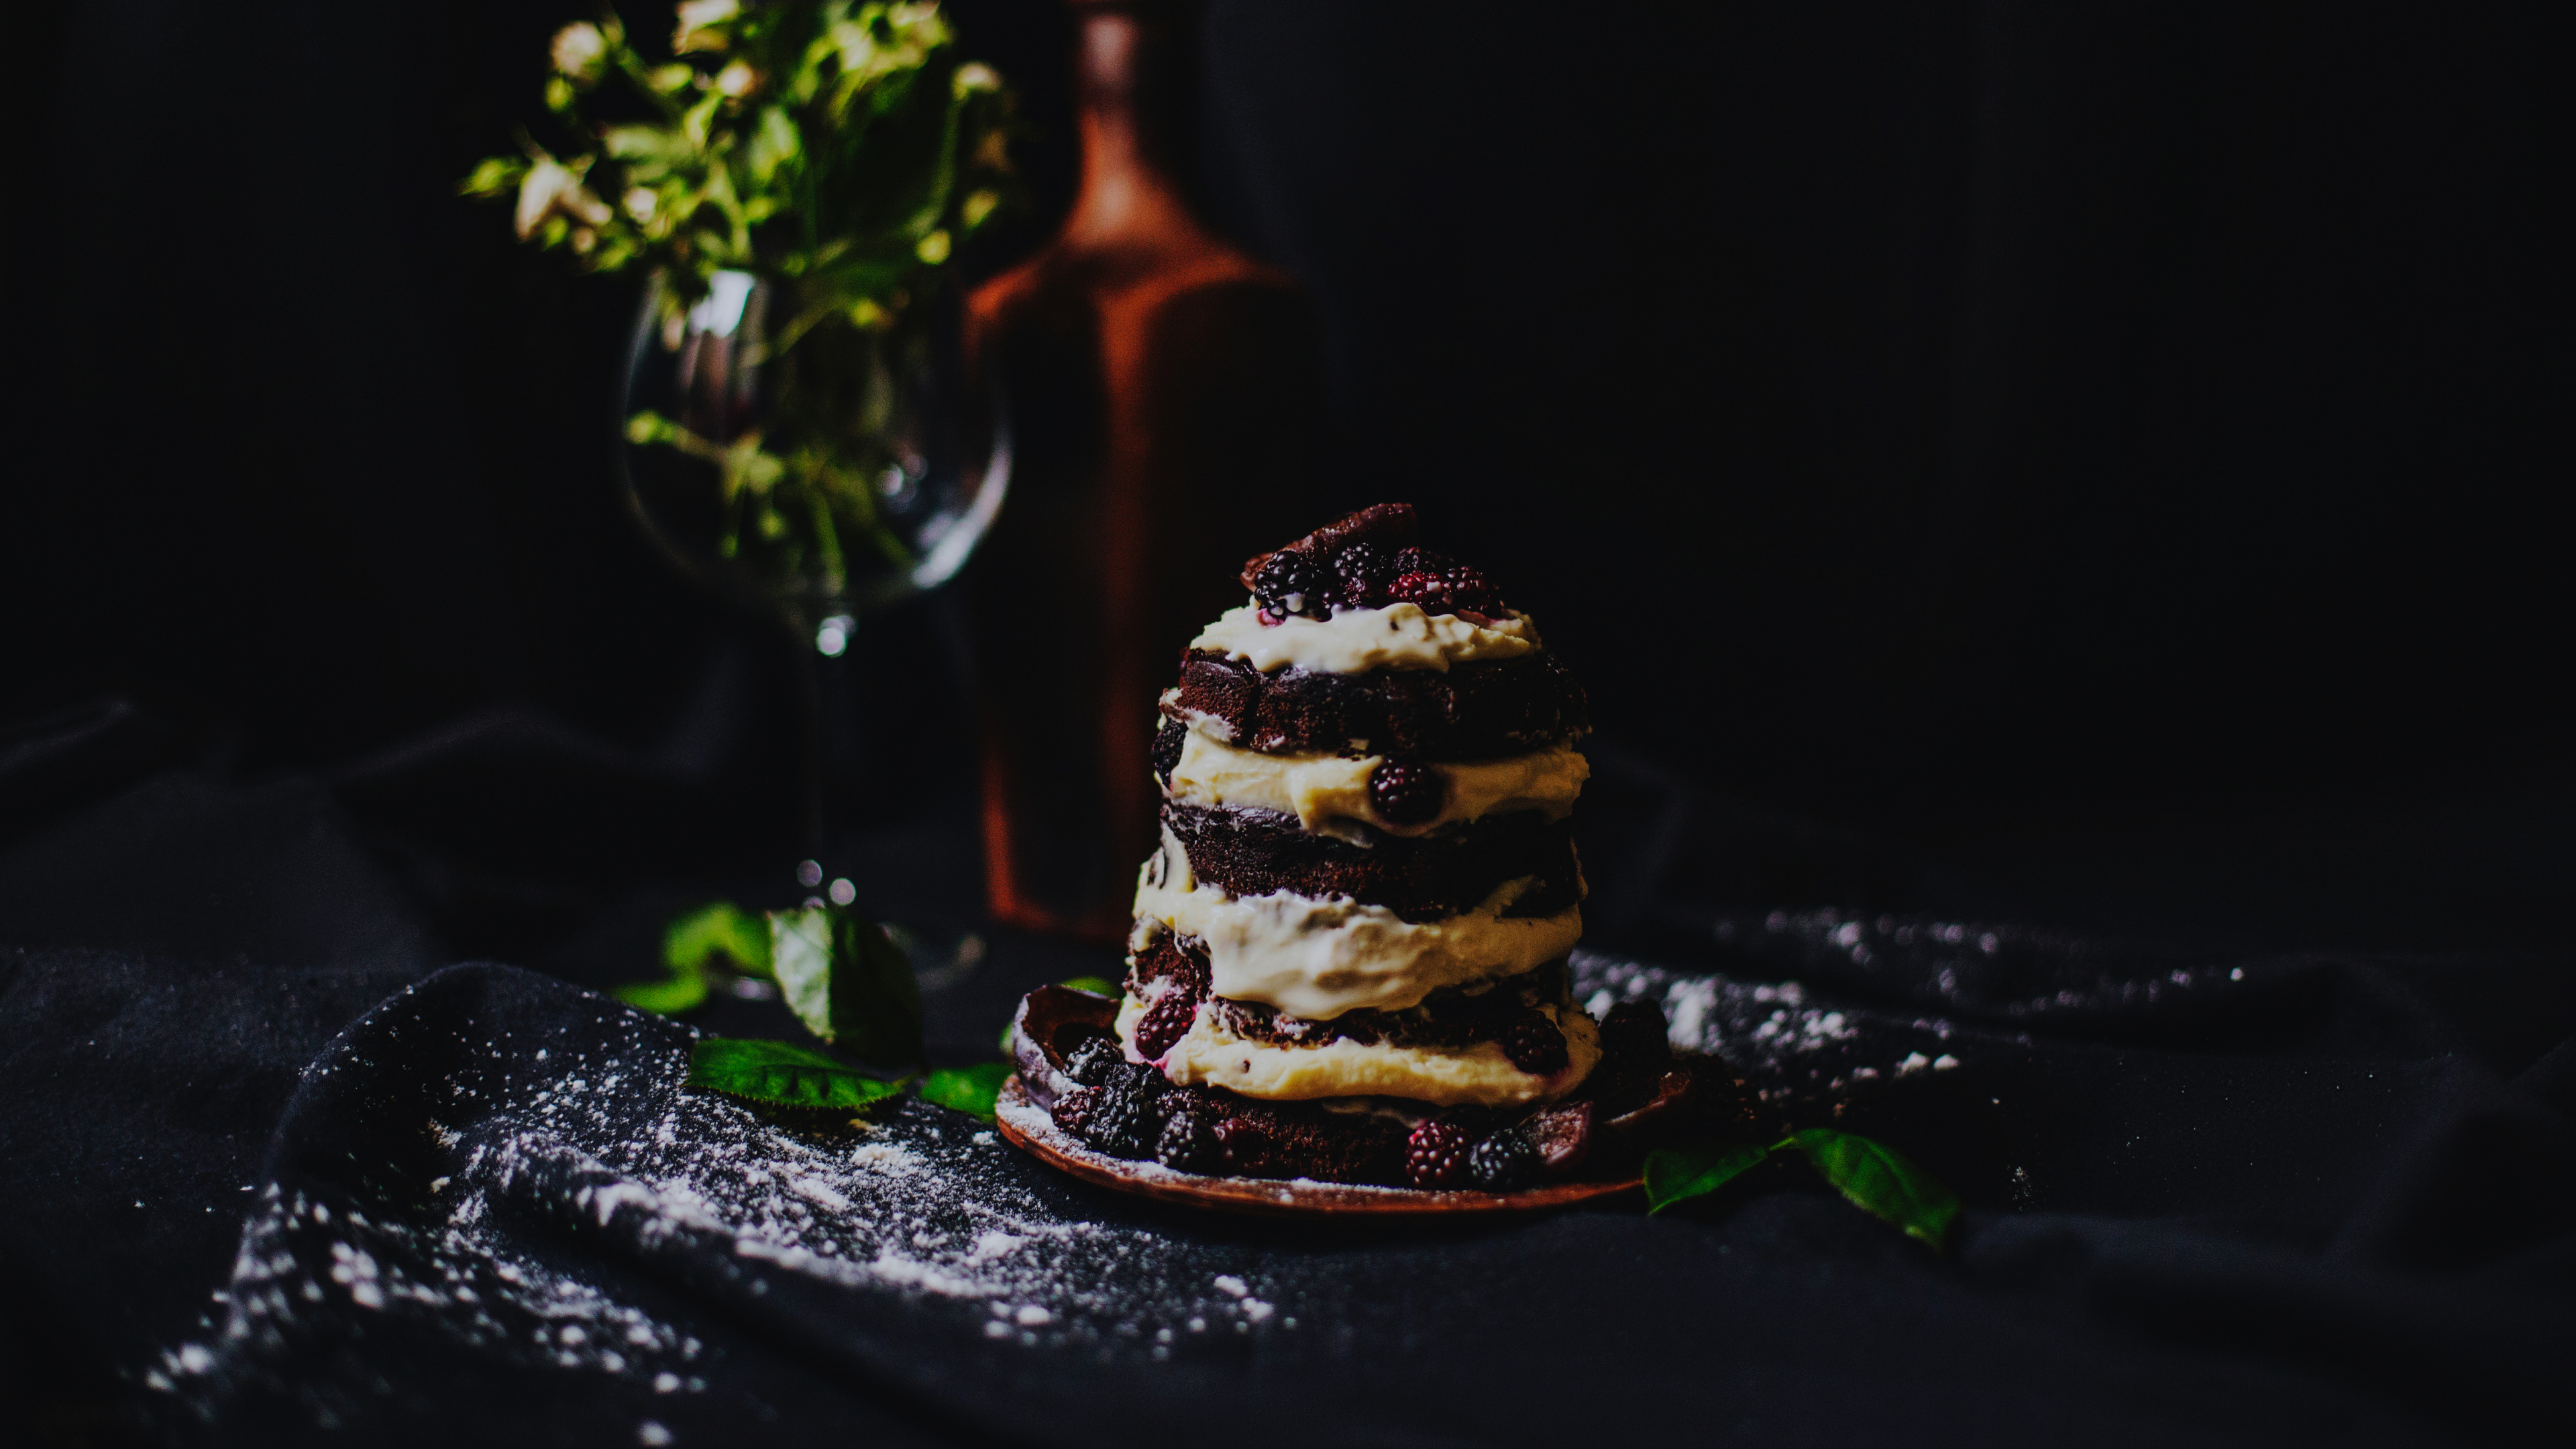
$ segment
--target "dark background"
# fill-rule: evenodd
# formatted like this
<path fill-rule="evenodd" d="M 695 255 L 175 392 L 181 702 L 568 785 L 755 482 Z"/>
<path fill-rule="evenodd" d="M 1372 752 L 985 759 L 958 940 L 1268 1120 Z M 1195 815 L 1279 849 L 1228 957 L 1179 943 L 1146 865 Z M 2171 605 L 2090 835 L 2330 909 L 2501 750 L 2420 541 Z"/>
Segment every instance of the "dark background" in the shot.
<path fill-rule="evenodd" d="M 1664 770 L 1762 819 L 1815 822 L 1981 882 L 1970 903 L 2089 928 L 2201 931 L 2304 944 L 2525 947 L 2556 939 L 2570 814 L 2557 693 L 2567 574 L 2544 491 L 2566 480 L 2562 117 L 2539 12 L 2198 5 L 1554 6 L 1217 0 L 1205 14 L 1196 185 L 1211 221 L 1313 287 L 1327 322 L 1335 462 L 1314 513 L 1400 496 L 1531 605 L 1591 686 L 1605 755 Z M 572 277 L 454 183 L 537 110 L 545 39 L 579 4 L 209 7 L 162 2 L 60 5 L 17 21 L 17 184 L 8 227 L 11 466 L 0 504 L 0 720 L 117 692 L 140 701 L 183 751 L 241 779 L 318 773 L 387 833 L 503 873 L 581 884 L 764 867 L 791 855 L 787 650 L 665 574 L 619 513 L 611 471 L 612 376 L 636 284 Z M 934 603 L 872 625 L 864 644 L 880 820 L 928 817 L 967 789 L 961 679 Z M 1024 96 L 1034 211 L 969 260 L 986 275 L 1039 241 L 1072 189 L 1063 13 L 1045 0 L 960 0 L 951 12 Z M 510 724 L 482 793 L 367 794 L 405 750 L 473 717 Z M 536 951 L 568 915 L 535 908 L 449 923 L 459 950 Z M 560 790 L 565 749 L 635 792 Z"/>

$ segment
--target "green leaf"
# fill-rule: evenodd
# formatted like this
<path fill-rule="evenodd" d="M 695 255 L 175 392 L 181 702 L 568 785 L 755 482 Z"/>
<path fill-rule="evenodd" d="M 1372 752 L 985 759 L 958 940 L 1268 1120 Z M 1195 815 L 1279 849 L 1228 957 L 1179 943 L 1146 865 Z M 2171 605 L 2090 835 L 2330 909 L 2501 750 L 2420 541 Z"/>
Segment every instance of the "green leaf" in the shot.
<path fill-rule="evenodd" d="M 1656 1149 L 1647 1155 L 1643 1173 L 1650 1214 L 1677 1203 L 1712 1193 L 1765 1160 L 1773 1149 L 1755 1144 L 1721 1148 L 1693 1147 Z"/>
<path fill-rule="evenodd" d="M 626 984 L 613 989 L 613 995 L 618 999 L 641 1010 L 664 1015 L 678 1015 L 694 1009 L 705 1001 L 709 989 L 705 977 L 694 966 L 675 970 L 667 980 Z"/>
<path fill-rule="evenodd" d="M 864 1110 L 900 1094 L 904 1080 L 879 1080 L 827 1055 L 788 1043 L 750 1039 L 704 1038 L 693 1045 L 686 1085 L 779 1106 L 811 1109 Z"/>
<path fill-rule="evenodd" d="M 663 960 L 674 969 L 700 970 L 718 955 L 724 957 L 738 974 L 765 977 L 771 974 L 771 940 L 765 921 L 726 901 L 717 901 L 675 917 L 665 929 Z"/>
<path fill-rule="evenodd" d="M 921 1079 L 920 1093 L 925 1101 L 988 1119 L 994 1118 L 997 1093 L 1013 1069 L 1005 1063 L 988 1063 L 972 1067 L 933 1070 Z"/>
<path fill-rule="evenodd" d="M 1939 1250 L 1961 1209 L 1957 1197 L 1938 1181 L 1890 1147 L 1860 1135 L 1821 1128 L 1796 1131 L 1778 1147 L 1798 1149 L 1824 1178 L 1856 1205 L 1932 1247 Z"/>
<path fill-rule="evenodd" d="M 770 913 L 772 967 L 790 1007 L 814 1034 L 848 1050 L 870 1064 L 888 1069 L 913 1066 L 921 1060 L 922 1032 L 918 983 L 909 960 L 874 921 L 846 907 L 829 905 Z"/>

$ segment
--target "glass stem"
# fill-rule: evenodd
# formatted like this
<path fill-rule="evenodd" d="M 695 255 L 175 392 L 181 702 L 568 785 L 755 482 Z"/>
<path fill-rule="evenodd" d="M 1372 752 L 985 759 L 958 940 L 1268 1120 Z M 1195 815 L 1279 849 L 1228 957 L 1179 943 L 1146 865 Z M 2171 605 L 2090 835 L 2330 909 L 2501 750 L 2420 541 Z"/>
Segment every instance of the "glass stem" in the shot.
<path fill-rule="evenodd" d="M 850 615 L 837 615 L 823 621 L 811 636 L 799 638 L 805 698 L 803 833 L 807 855 L 830 870 L 845 827 L 847 801 L 858 790 L 860 745 L 854 666 L 849 658 L 856 622 Z"/>

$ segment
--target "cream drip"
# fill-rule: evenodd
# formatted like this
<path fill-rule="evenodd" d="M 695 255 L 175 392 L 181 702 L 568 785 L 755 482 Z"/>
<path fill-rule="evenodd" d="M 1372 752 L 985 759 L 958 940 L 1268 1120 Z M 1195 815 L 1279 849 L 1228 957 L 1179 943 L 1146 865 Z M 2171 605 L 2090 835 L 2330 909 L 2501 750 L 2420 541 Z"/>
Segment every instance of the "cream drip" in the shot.
<path fill-rule="evenodd" d="M 1368 1095 L 1402 1098 L 1442 1106 L 1514 1107 L 1559 1098 L 1583 1081 L 1600 1058 L 1597 1029 L 1589 1017 L 1575 1008 L 1544 1005 L 1538 1008 L 1566 1037 L 1569 1060 L 1565 1068 L 1544 1078 L 1522 1072 L 1493 1040 L 1452 1048 L 1365 1044 L 1343 1038 L 1321 1045 L 1292 1045 L 1241 1038 L 1217 1022 L 1203 1006 L 1189 1031 L 1165 1053 L 1160 1063 L 1167 1078 L 1179 1086 L 1204 1083 L 1263 1100 L 1301 1100 Z M 1122 1006 L 1116 1028 L 1132 1057 L 1135 1025 L 1147 1007 L 1130 996 Z"/>
<path fill-rule="evenodd" d="M 1327 619 L 1291 617 L 1275 625 L 1263 625 L 1255 602 L 1228 611 L 1193 640 L 1192 648 L 1224 652 L 1266 673 L 1292 665 L 1318 673 L 1355 674 L 1377 669 L 1446 671 L 1451 664 L 1522 657 L 1541 647 L 1533 621 L 1520 612 L 1482 626 L 1456 614 L 1432 615 L 1408 602 L 1364 610 L 1337 610 Z"/>
<path fill-rule="evenodd" d="M 1387 834 L 1413 837 L 1493 814 L 1536 809 L 1557 820 L 1569 815 L 1590 772 L 1587 759 L 1565 746 L 1497 760 L 1431 764 L 1446 786 L 1442 811 L 1427 823 L 1400 826 L 1379 816 L 1370 797 L 1370 779 L 1383 755 L 1267 754 L 1232 746 L 1193 727 L 1165 790 L 1172 800 L 1199 806 L 1263 809 L 1296 816 L 1304 830 L 1369 844 L 1368 833 L 1349 828 L 1357 821 Z"/>
<path fill-rule="evenodd" d="M 1519 974 L 1565 956 L 1581 938 L 1580 907 L 1543 917 L 1507 917 L 1502 913 L 1536 881 L 1532 876 L 1504 882 L 1476 909 L 1432 922 L 1407 922 L 1390 909 L 1341 897 L 1309 897 L 1286 891 L 1238 899 L 1215 885 L 1197 883 L 1183 848 L 1167 829 L 1162 847 L 1141 872 L 1135 907 L 1140 945 L 1157 927 L 1197 938 L 1208 952 L 1213 994 L 1230 999 L 1266 1003 L 1297 1017 L 1324 1021 L 1356 1008 L 1398 1010 L 1411 1007 L 1437 989 Z"/>

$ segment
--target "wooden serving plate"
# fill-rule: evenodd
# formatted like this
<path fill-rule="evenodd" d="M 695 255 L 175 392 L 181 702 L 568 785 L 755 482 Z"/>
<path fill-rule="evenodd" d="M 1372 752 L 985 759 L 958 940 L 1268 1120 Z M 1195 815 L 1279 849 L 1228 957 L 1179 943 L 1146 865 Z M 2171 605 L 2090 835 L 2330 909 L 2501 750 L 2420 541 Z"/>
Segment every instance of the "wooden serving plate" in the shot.
<path fill-rule="evenodd" d="M 1512 1213 L 1542 1211 L 1637 1189 L 1639 1178 L 1561 1183 L 1506 1193 L 1459 1190 L 1437 1191 L 1188 1174 L 1150 1163 L 1111 1157 L 1093 1150 L 1056 1127 L 1049 1113 L 1032 1101 L 1016 1073 L 1004 1082 L 997 1100 L 996 1123 L 1003 1138 L 1052 1167 L 1097 1186 L 1161 1201 L 1234 1213 L 1271 1216 L 1360 1215 L 1391 1216 L 1455 1213 Z"/>

